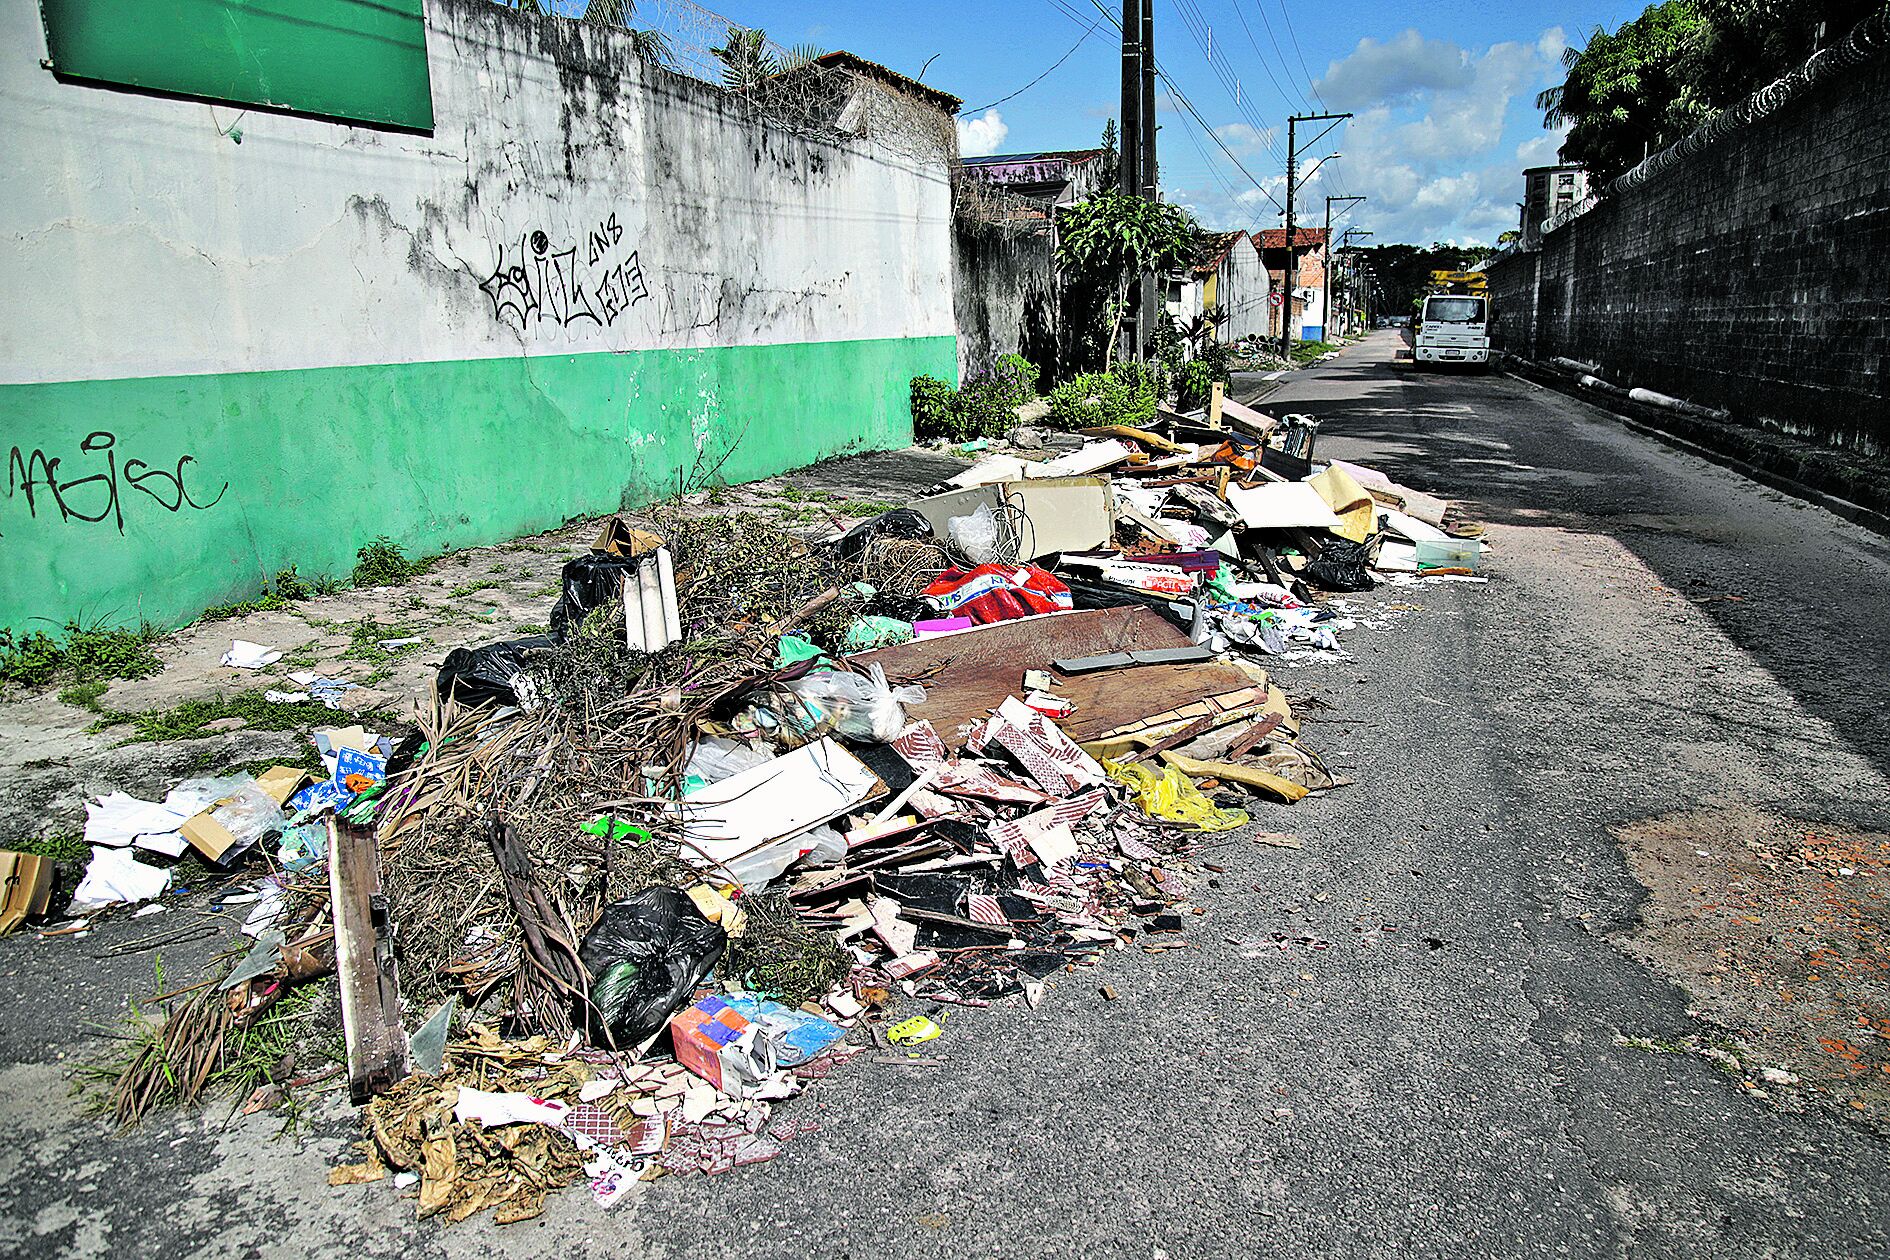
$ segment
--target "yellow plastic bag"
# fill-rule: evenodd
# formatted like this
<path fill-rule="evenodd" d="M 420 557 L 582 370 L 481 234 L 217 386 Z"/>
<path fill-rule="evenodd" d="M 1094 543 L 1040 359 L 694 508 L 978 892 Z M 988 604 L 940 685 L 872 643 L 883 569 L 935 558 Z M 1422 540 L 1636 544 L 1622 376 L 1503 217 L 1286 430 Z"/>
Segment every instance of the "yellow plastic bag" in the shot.
<path fill-rule="evenodd" d="M 1173 766 L 1166 766 L 1159 772 L 1145 764 L 1105 761 L 1102 766 L 1110 777 L 1130 788 L 1137 804 L 1148 817 L 1195 826 L 1204 831 L 1228 831 L 1247 825 L 1251 819 L 1245 811 L 1220 809 L 1201 793 L 1190 779 Z"/>

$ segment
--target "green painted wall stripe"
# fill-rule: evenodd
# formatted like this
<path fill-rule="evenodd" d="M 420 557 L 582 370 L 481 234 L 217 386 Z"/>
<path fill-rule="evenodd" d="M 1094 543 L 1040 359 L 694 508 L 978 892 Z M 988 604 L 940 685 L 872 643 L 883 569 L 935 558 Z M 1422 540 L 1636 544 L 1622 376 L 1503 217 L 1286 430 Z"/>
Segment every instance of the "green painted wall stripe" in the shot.
<path fill-rule="evenodd" d="M 253 595 L 263 577 L 292 562 L 307 574 L 347 574 L 363 541 L 387 534 L 416 555 L 490 543 L 671 494 L 692 467 L 713 465 L 734 445 L 720 476 L 730 483 L 757 479 L 841 453 L 901 447 L 911 442 L 909 381 L 920 372 L 955 380 L 956 338 L 938 337 L 512 358 L 0 386 L 0 413 L 10 418 L 6 496 L 0 500 L 0 627 L 43 628 L 77 617 L 85 621 L 183 623 L 209 605 Z"/>
<path fill-rule="evenodd" d="M 422 0 L 136 0 L 40 0 L 52 66 L 61 75 L 230 102 L 278 107 L 328 117 L 430 130 L 433 124 Z"/>

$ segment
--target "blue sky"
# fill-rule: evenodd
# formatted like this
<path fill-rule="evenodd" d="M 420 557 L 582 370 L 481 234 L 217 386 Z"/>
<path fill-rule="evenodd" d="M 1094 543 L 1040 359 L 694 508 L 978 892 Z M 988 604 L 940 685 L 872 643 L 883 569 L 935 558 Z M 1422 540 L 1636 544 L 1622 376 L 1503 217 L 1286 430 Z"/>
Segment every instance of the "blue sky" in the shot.
<path fill-rule="evenodd" d="M 1157 56 L 1164 69 L 1234 156 L 1225 156 L 1164 90 L 1159 102 L 1161 183 L 1168 198 L 1187 205 L 1211 228 L 1277 226 L 1283 177 L 1286 114 L 1352 111 L 1357 117 L 1303 155 L 1303 167 L 1334 151 L 1342 155 L 1316 171 L 1300 202 L 1321 222 L 1325 195 L 1368 195 L 1343 223 L 1373 230 L 1372 243 L 1487 242 L 1517 223 L 1522 168 L 1553 161 L 1557 137 L 1543 130 L 1533 95 L 1561 78 L 1558 56 L 1597 24 L 1612 28 L 1638 14 L 1647 0 L 1526 0 L 1516 3 L 1266 0 L 1156 0 Z M 1119 38 L 1090 0 L 973 0 L 927 5 L 847 0 L 716 0 L 716 9 L 738 23 L 764 28 L 778 44 L 844 48 L 912 75 L 926 65 L 923 80 L 961 97 L 972 110 L 1018 90 L 1083 40 L 1064 63 L 1029 91 L 960 120 L 961 142 L 966 154 L 1091 147 L 1117 109 Z M 1100 0 L 1119 17 L 1121 0 Z"/>

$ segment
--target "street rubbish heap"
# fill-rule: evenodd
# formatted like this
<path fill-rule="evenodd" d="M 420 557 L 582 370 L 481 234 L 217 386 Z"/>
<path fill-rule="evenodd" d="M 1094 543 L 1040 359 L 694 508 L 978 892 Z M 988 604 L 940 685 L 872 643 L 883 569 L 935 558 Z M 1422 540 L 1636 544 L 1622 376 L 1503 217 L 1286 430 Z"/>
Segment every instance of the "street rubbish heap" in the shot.
<path fill-rule="evenodd" d="M 709 515 L 666 504 L 636 523 L 612 517 L 588 550 L 567 560 L 546 633 L 449 653 L 412 732 L 317 731 L 326 779 L 291 770 L 183 783 L 161 804 L 115 795 L 95 805 L 94 856 L 73 913 L 155 897 L 168 873 L 135 857 L 195 851 L 223 867 L 257 854 L 269 865 L 220 975 L 171 999 L 107 1084 L 113 1112 L 127 1124 L 162 1102 L 194 1102 L 240 1032 L 314 977 L 336 975 L 349 1091 L 362 1112 L 360 1148 L 330 1181 L 395 1185 L 425 1218 L 528 1220 L 557 1188 L 582 1179 L 605 1208 L 661 1175 L 715 1174 L 770 1159 L 814 1129 L 792 1100 L 858 1056 L 919 1063 L 956 1008 L 1043 1001 L 1061 978 L 1132 941 L 1157 942 L 1186 923 L 1206 839 L 1247 826 L 1252 801 L 1288 803 L 1343 785 L 1310 746 L 1272 670 L 1334 655 L 1351 623 L 1338 597 L 1383 583 L 1483 582 L 1482 531 L 1444 505 L 1355 463 L 1313 460 L 1316 421 L 1274 418 L 1218 398 L 1207 416 L 1161 415 L 1159 429 L 1092 429 L 1070 450 L 985 456 L 927 496 L 827 538 L 808 539 L 752 515 Z"/>

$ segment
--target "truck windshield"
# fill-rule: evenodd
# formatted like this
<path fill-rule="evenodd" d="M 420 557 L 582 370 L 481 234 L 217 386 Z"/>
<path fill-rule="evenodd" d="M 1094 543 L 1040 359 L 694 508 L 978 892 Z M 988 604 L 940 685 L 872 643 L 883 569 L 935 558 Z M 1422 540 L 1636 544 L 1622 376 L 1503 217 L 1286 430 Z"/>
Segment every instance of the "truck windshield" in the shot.
<path fill-rule="evenodd" d="M 1468 324 L 1484 322 L 1484 299 L 1469 297 L 1435 297 L 1427 300 L 1423 318 L 1428 322 Z"/>

